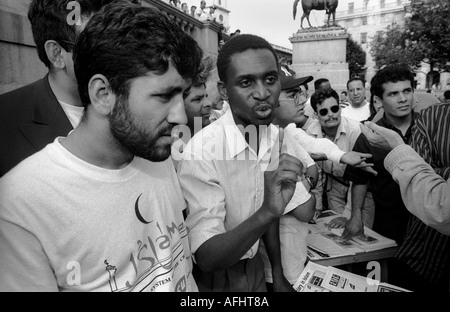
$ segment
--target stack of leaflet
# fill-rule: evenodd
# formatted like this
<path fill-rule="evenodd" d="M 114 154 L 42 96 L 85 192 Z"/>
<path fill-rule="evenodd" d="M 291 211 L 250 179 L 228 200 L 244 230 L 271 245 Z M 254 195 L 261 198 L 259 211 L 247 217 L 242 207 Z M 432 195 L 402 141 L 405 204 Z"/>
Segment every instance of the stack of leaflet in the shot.
<path fill-rule="evenodd" d="M 346 240 L 341 238 L 344 229 L 330 229 L 328 226 L 329 222 L 335 218 L 342 216 L 331 211 L 326 211 L 308 225 L 309 233 L 307 237 L 308 253 L 308 258 L 312 260 L 352 255 L 359 253 L 383 249 L 397 246 L 395 241 L 381 235 L 366 227 L 364 227 L 364 233 L 365 237 L 353 237 L 352 239 Z"/>

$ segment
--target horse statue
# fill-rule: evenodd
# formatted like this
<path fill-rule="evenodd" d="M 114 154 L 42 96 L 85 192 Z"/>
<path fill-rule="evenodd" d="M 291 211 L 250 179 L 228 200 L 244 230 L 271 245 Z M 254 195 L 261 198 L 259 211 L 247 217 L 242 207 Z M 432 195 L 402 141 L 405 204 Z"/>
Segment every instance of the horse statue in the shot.
<path fill-rule="evenodd" d="M 312 27 L 309 18 L 310 12 L 313 10 L 326 10 L 326 14 L 328 15 L 327 26 L 331 26 L 329 24 L 331 15 L 333 15 L 333 25 L 335 25 L 335 17 L 336 9 L 338 5 L 338 0 L 301 0 L 303 10 L 303 14 L 301 18 L 301 27 L 303 30 L 303 21 L 305 17 L 306 17 L 310 27 Z M 295 21 L 297 12 L 297 8 L 299 0 L 295 0 L 293 8 L 293 16 Z"/>

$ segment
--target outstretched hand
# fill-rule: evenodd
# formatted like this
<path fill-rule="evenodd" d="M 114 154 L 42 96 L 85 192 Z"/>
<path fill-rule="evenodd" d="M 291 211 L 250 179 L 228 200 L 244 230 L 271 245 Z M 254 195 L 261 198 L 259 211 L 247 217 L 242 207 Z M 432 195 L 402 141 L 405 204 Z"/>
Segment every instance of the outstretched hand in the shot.
<path fill-rule="evenodd" d="M 380 126 L 372 122 L 367 122 L 360 125 L 361 130 L 364 135 L 367 139 L 371 145 L 384 149 L 391 150 L 400 145 L 404 144 L 403 140 L 399 134 L 394 131 Z"/>
<path fill-rule="evenodd" d="M 370 154 L 351 151 L 344 154 L 341 159 L 341 162 L 356 168 L 359 168 L 372 174 L 376 176 L 378 173 L 372 168 L 374 164 L 370 163 L 367 163 L 366 160 L 368 158 L 372 158 L 372 155 Z"/>

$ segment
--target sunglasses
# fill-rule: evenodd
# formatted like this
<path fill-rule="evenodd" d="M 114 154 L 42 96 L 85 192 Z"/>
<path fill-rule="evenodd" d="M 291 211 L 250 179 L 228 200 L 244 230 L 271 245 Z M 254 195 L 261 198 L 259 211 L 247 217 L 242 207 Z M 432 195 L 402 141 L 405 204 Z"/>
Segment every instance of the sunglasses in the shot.
<path fill-rule="evenodd" d="M 322 117 L 327 115 L 329 111 L 327 108 L 322 108 L 324 109 L 320 109 L 319 112 L 320 116 L 322 116 Z M 335 105 L 331 107 L 330 108 L 330 109 L 332 113 L 336 113 L 338 112 L 340 108 L 339 105 Z"/>

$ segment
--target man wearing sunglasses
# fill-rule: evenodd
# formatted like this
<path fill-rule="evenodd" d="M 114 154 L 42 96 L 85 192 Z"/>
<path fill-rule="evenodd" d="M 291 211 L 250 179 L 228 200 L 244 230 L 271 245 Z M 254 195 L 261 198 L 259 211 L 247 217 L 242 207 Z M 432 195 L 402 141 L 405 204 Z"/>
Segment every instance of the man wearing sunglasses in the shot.
<path fill-rule="evenodd" d="M 24 159 L 40 150 L 59 136 L 66 136 L 80 121 L 84 110 L 78 93 L 78 89 L 73 67 L 72 52 L 76 39 L 92 15 L 112 0 L 78 0 L 80 15 L 78 20 L 71 20 L 70 0 L 33 0 L 29 6 L 28 17 L 30 21 L 38 55 L 40 59 L 48 69 L 48 74 L 40 80 L 0 96 L 0 106 L 2 110 L 0 121 L 0 145 L 2 149 L 0 156 L 0 177 Z"/>
<path fill-rule="evenodd" d="M 308 128 L 306 132 L 315 138 L 324 138 L 329 140 L 338 146 L 343 151 L 348 152 L 352 151 L 354 145 L 361 132 L 358 122 L 345 117 L 341 116 L 341 108 L 339 104 L 339 95 L 335 90 L 330 89 L 316 91 L 311 97 L 311 105 L 315 112 L 316 117 Z M 315 191 L 316 196 L 322 199 L 322 207 L 317 206 L 317 209 L 329 209 L 343 215 L 347 202 L 347 196 L 349 188 L 349 181 L 343 178 L 346 166 L 346 164 L 333 162 L 329 160 L 324 160 L 316 162 L 320 169 L 318 188 Z M 363 219 L 365 225 L 371 227 L 373 222 L 373 209 L 366 209 L 363 207 Z M 335 222 L 341 221 L 341 226 L 345 224 L 346 219 L 335 219 Z M 350 214 L 350 210 L 346 213 Z"/>

